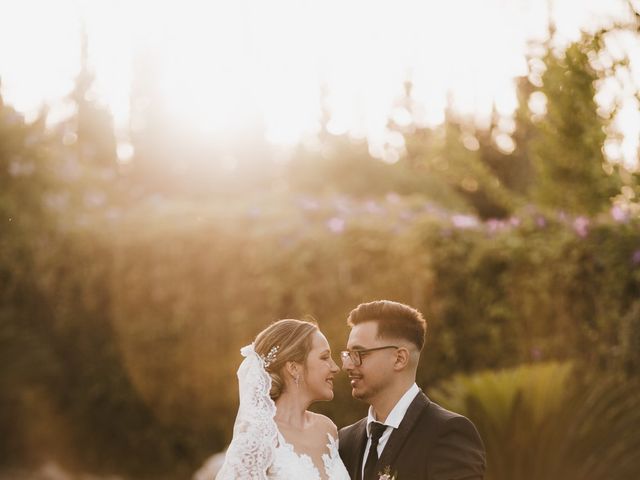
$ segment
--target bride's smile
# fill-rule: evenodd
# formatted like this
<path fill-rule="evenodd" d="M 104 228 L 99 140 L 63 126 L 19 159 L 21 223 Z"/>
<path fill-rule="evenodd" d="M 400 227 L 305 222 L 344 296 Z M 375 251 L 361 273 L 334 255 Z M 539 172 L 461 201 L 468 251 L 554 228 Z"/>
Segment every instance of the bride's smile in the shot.
<path fill-rule="evenodd" d="M 333 399 L 334 394 L 333 389 L 333 381 L 336 373 L 340 371 L 339 367 L 334 361 L 331 355 L 329 344 L 325 336 L 319 330 L 313 334 L 312 347 L 309 353 L 305 367 L 304 383 L 312 401 L 324 401 Z M 302 388 L 302 381 L 300 387 Z"/>

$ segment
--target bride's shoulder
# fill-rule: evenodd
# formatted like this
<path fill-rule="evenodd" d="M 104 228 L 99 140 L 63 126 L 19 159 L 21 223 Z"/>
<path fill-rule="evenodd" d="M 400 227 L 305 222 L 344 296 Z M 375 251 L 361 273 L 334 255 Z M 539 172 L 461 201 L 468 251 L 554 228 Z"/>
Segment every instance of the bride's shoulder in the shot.
<path fill-rule="evenodd" d="M 309 412 L 314 423 L 314 427 L 324 433 L 329 433 L 332 437 L 336 438 L 338 433 L 336 426 L 330 418 L 324 415 L 317 413 L 313 412 Z"/>

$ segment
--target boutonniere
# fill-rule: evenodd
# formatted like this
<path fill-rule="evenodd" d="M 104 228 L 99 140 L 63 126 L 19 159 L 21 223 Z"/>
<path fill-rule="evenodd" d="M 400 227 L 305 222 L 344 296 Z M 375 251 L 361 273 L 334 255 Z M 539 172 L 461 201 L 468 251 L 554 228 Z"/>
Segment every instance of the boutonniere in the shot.
<path fill-rule="evenodd" d="M 391 473 L 391 468 L 390 466 L 386 466 L 382 472 L 379 472 L 378 480 L 397 480 L 396 472 Z"/>

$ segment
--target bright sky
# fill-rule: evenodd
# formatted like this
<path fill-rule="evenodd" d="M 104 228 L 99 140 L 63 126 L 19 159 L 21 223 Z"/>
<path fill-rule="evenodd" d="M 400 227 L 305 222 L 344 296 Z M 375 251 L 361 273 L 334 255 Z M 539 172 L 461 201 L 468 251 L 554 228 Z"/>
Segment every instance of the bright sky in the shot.
<path fill-rule="evenodd" d="M 128 123 L 130 89 L 135 54 L 152 54 L 156 64 L 156 79 L 171 117 L 202 132 L 238 131 L 259 119 L 266 125 L 268 138 L 275 143 L 291 143 L 317 129 L 320 112 L 320 84 L 328 85 L 333 133 L 350 131 L 354 136 L 367 137 L 374 144 L 383 140 L 387 120 L 408 76 L 413 80 L 416 101 L 424 107 L 423 124 L 440 122 L 449 91 L 458 109 L 481 116 L 488 114 L 494 100 L 499 110 L 507 115 L 516 107 L 512 78 L 524 71 L 523 53 L 528 38 L 540 38 L 546 33 L 549 1 L 543 0 L 183 0 L 0 0 L 0 74 L 4 98 L 29 116 L 45 101 L 54 107 L 54 115 L 63 111 L 61 99 L 70 92 L 79 67 L 81 19 L 86 22 L 89 39 L 89 59 L 96 76 L 96 96 L 110 108 L 121 133 Z M 564 39 L 578 38 L 580 27 L 591 27 L 624 15 L 624 0 L 552 0 L 552 15 Z M 630 103 L 620 121 L 627 136 L 621 152 L 611 154 L 636 159 L 640 126 L 637 103 Z M 619 47 L 634 54 L 640 67 L 638 48 L 622 40 Z"/>

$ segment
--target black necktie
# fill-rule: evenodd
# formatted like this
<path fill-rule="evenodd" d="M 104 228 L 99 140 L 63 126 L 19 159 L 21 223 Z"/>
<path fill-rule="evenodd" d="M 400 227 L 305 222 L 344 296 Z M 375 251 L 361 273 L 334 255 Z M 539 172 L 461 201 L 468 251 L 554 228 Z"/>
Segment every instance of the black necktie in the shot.
<path fill-rule="evenodd" d="M 371 443 L 366 460 L 365 464 L 363 480 L 377 480 L 376 475 L 376 466 L 378 459 L 377 447 L 381 436 L 388 426 L 377 422 L 373 422 L 370 424 L 371 438 Z"/>

